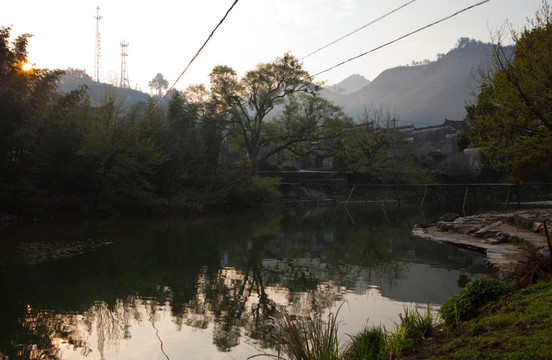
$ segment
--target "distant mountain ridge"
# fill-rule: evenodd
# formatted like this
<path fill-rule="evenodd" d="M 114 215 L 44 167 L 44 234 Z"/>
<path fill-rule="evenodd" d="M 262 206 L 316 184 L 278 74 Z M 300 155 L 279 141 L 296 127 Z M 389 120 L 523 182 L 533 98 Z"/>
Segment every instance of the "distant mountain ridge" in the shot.
<path fill-rule="evenodd" d="M 465 117 L 465 105 L 474 99 L 473 94 L 477 92 L 479 85 L 479 69 L 484 71 L 492 65 L 493 61 L 492 56 L 493 44 L 462 38 L 458 42 L 456 47 L 444 55 L 440 54 L 437 60 L 420 65 L 412 66 L 402 66 L 386 70 L 359 91 L 349 94 L 333 92 L 331 87 L 322 90 L 321 95 L 335 104 L 343 107 L 344 111 L 356 119 L 366 109 L 371 107 L 387 109 L 398 121 L 400 125 L 408 125 L 412 124 L 418 127 L 430 126 L 440 124 L 446 119 L 461 120 Z"/>
<path fill-rule="evenodd" d="M 106 92 L 114 92 L 123 101 L 124 105 L 127 109 L 140 102 L 146 103 L 148 101 L 149 95 L 140 91 L 126 88 L 122 88 L 109 84 L 95 82 L 85 71 L 76 69 L 66 69 L 60 79 L 58 86 L 58 90 L 68 93 L 73 90 L 80 88 L 83 84 L 87 86 L 92 106 L 96 106 L 102 102 L 102 98 Z"/>
<path fill-rule="evenodd" d="M 454 49 L 445 54 L 439 54 L 437 61 L 425 62 L 421 65 L 395 67 L 384 71 L 372 81 L 365 79 L 362 75 L 354 74 L 340 82 L 322 89 L 321 95 L 335 104 L 342 107 L 344 112 L 356 119 L 367 109 L 373 107 L 388 110 L 398 121 L 398 125 L 413 125 L 417 128 L 442 124 L 446 119 L 461 120 L 465 117 L 465 105 L 474 100 L 473 94 L 478 92 L 479 76 L 478 71 L 488 69 L 493 63 L 493 44 L 461 38 Z M 103 92 L 114 91 L 124 100 L 124 104 L 128 108 L 140 102 L 147 103 L 149 95 L 137 90 L 119 88 L 113 85 L 96 83 L 82 70 L 68 69 L 62 77 L 58 87 L 66 93 L 83 85 L 87 86 L 93 104 L 100 104 Z"/>
<path fill-rule="evenodd" d="M 360 90 L 369 84 L 370 84 L 370 80 L 368 80 L 361 75 L 357 74 L 354 74 L 349 76 L 345 79 L 338 83 L 327 87 L 327 89 L 335 93 L 345 95 L 354 93 Z"/>

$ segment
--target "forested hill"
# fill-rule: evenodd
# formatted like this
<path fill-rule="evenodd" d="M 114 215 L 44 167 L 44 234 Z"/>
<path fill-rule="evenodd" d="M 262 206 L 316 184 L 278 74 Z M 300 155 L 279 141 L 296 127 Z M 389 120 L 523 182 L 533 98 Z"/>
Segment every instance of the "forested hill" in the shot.
<path fill-rule="evenodd" d="M 355 92 L 359 91 L 371 82 L 365 78 L 361 75 L 357 74 L 354 74 L 349 76 L 345 79 L 338 83 L 327 87 L 327 89 L 335 93 L 344 95 L 349 94 L 355 93 Z"/>
<path fill-rule="evenodd" d="M 355 118 L 367 108 L 374 107 L 382 107 L 392 113 L 402 126 L 412 124 L 418 127 L 440 124 L 446 119 L 462 120 L 465 116 L 465 105 L 473 99 L 473 94 L 479 87 L 478 73 L 479 69 L 487 69 L 492 63 L 492 44 L 485 43 L 463 38 L 458 41 L 456 47 L 447 53 L 438 55 L 438 60 L 430 62 L 426 61 L 421 65 L 396 67 L 383 72 L 370 83 L 359 91 L 351 94 L 336 93 L 327 89 L 322 92 L 323 96 L 338 105 L 343 107 L 344 111 Z"/>
<path fill-rule="evenodd" d="M 439 54 L 436 61 L 425 61 L 420 65 L 401 66 L 384 71 L 371 82 L 356 74 L 348 77 L 339 83 L 325 88 L 321 93 L 323 97 L 342 107 L 344 112 L 356 119 L 366 109 L 371 107 L 382 108 L 389 111 L 399 121 L 399 125 L 413 125 L 420 127 L 441 124 L 445 119 L 460 120 L 465 117 L 465 105 L 473 100 L 473 93 L 477 91 L 479 85 L 478 72 L 491 66 L 493 45 L 461 37 L 454 49 L 445 54 Z M 148 94 L 132 89 L 123 89 L 107 84 L 96 83 L 82 70 L 67 69 L 59 84 L 59 89 L 65 92 L 73 90 L 84 84 L 88 86 L 88 91 L 93 105 L 101 103 L 102 94 L 107 91 L 118 95 L 127 108 L 139 102 L 147 102 Z"/>
<path fill-rule="evenodd" d="M 58 89 L 66 93 L 79 88 L 83 85 L 87 85 L 91 103 L 93 106 L 101 104 L 103 98 L 108 92 L 112 95 L 116 95 L 119 99 L 123 101 L 125 107 L 129 108 L 134 105 L 141 102 L 147 102 L 148 98 L 148 94 L 142 92 L 137 90 L 117 87 L 110 84 L 100 83 L 96 82 L 82 70 L 72 69 L 66 69 L 64 75 L 62 76 L 58 85 Z"/>

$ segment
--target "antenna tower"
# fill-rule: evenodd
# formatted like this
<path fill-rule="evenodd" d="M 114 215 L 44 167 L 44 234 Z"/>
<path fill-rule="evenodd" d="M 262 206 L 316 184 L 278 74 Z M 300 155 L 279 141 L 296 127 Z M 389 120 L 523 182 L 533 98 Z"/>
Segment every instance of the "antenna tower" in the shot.
<path fill-rule="evenodd" d="M 120 43 L 121 47 L 121 71 L 119 87 L 124 88 L 130 88 L 130 86 L 128 78 L 128 70 L 127 65 L 126 58 L 128 55 L 126 52 L 126 48 L 129 44 L 130 43 L 124 41 L 124 40 Z"/>
<path fill-rule="evenodd" d="M 95 39 L 96 41 L 95 52 L 94 69 L 93 80 L 100 83 L 101 77 L 101 38 L 99 28 L 99 23 L 102 18 L 99 13 L 100 8 L 97 5 L 97 13 L 94 19 L 96 19 L 96 34 Z"/>

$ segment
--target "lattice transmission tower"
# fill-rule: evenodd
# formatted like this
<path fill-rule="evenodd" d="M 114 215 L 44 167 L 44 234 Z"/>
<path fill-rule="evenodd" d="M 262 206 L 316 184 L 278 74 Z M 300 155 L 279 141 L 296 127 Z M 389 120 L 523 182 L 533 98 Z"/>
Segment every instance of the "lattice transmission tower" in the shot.
<path fill-rule="evenodd" d="M 101 37 L 99 27 L 99 23 L 102 18 L 99 13 L 100 8 L 101 7 L 97 6 L 97 13 L 94 19 L 96 19 L 96 25 L 95 48 L 94 71 L 93 80 L 97 82 L 101 82 Z"/>
<path fill-rule="evenodd" d="M 130 88 L 130 86 L 128 76 L 128 72 L 127 63 L 126 59 L 128 55 L 126 52 L 126 47 L 130 44 L 127 42 L 123 41 L 120 43 L 121 49 L 121 70 L 119 87 L 124 88 Z"/>

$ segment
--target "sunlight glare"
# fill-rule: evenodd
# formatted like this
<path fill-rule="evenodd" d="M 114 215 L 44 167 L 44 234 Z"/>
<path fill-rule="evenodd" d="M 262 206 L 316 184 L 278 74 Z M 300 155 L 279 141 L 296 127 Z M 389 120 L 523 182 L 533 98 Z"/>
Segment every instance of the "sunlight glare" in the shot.
<path fill-rule="evenodd" d="M 33 64 L 26 62 L 22 64 L 21 67 L 23 71 L 29 71 L 33 69 Z"/>

